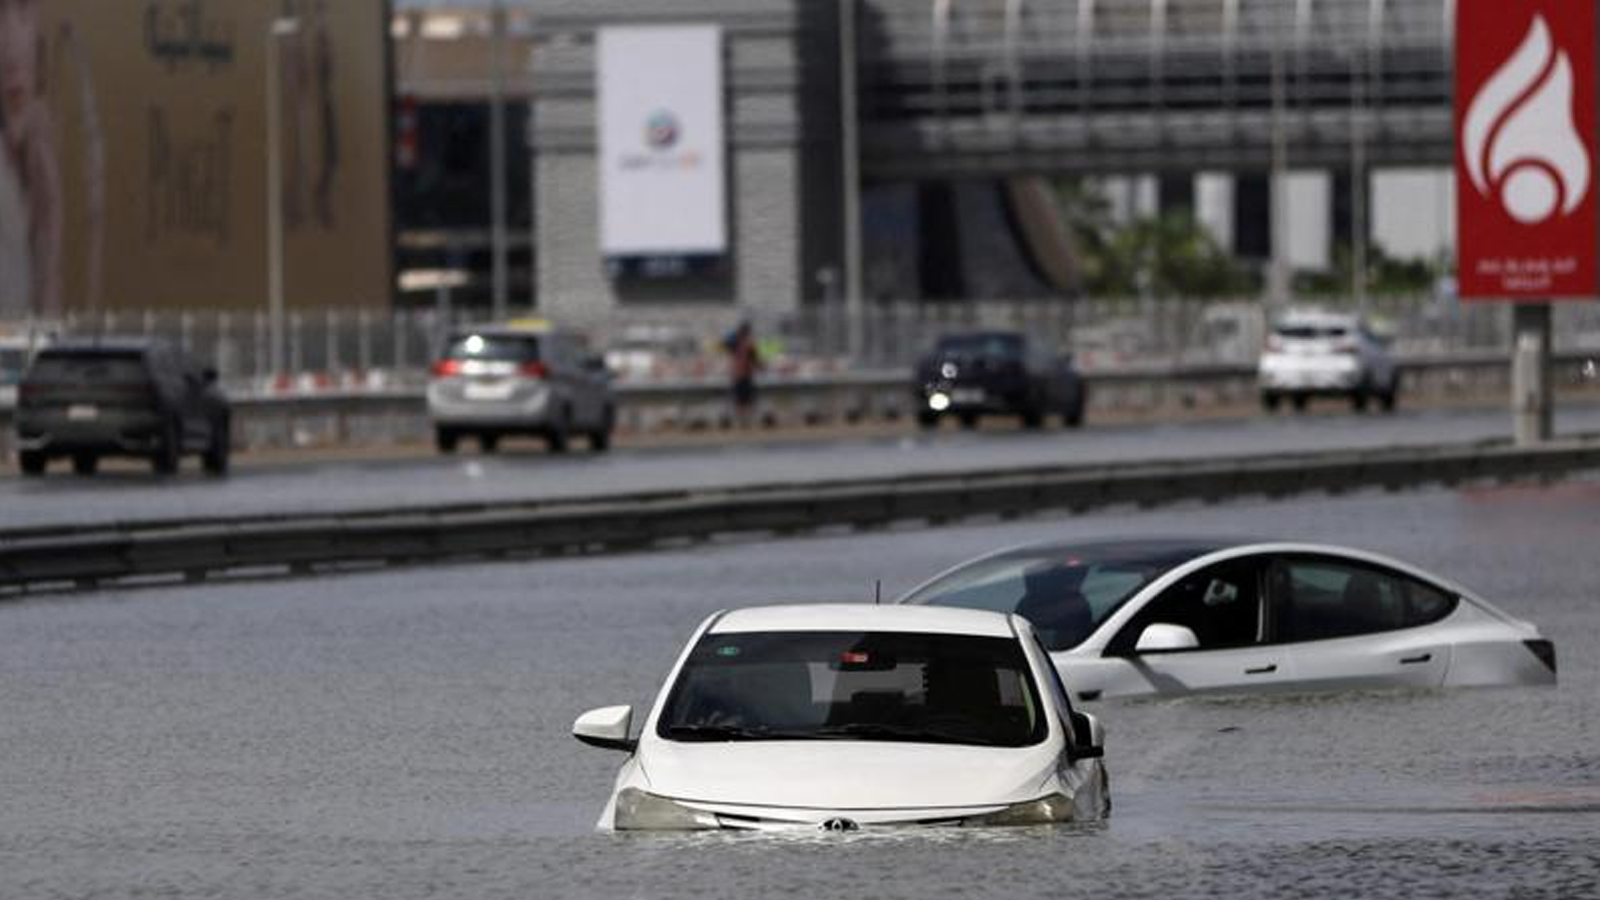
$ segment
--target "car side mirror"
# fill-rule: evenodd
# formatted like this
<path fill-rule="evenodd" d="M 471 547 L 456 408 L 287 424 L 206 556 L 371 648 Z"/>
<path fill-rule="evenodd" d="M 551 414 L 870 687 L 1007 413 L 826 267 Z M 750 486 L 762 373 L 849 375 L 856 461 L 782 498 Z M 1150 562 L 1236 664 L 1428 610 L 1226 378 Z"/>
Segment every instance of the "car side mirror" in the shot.
<path fill-rule="evenodd" d="M 631 725 L 632 706 L 621 705 L 593 709 L 582 714 L 575 720 L 572 730 L 573 736 L 582 743 L 601 748 L 633 752 L 637 746 L 637 740 L 628 737 Z"/>
<path fill-rule="evenodd" d="M 1069 742 L 1068 756 L 1071 761 L 1104 758 L 1104 728 L 1096 717 L 1086 712 L 1072 711 L 1070 725 L 1073 732 L 1073 740 Z"/>
<path fill-rule="evenodd" d="M 1199 645 L 1198 637 L 1193 630 L 1185 626 L 1162 623 L 1155 623 L 1146 627 L 1140 635 L 1134 647 L 1135 653 L 1155 653 L 1198 649 Z"/>

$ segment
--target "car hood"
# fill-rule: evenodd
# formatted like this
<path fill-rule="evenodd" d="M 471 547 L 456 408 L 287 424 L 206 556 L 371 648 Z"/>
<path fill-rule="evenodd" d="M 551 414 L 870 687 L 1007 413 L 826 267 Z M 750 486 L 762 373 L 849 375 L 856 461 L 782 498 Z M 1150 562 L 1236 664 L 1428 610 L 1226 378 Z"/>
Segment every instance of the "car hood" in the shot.
<path fill-rule="evenodd" d="M 1058 756 L 1054 740 L 1022 749 L 863 741 L 769 741 L 690 743 L 650 740 L 641 750 L 639 761 L 651 792 L 675 799 L 709 803 L 853 810 L 986 806 L 1036 799 L 1053 774 Z"/>

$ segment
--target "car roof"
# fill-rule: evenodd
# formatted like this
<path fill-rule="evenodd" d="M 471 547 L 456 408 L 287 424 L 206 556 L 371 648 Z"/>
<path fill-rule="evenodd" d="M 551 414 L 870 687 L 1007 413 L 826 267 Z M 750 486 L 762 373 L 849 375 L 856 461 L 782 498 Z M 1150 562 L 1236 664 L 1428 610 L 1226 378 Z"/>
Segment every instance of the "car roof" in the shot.
<path fill-rule="evenodd" d="M 1360 323 L 1361 318 L 1358 314 L 1315 309 L 1292 309 L 1284 313 L 1275 323 L 1277 327 L 1301 325 L 1324 325 L 1353 326 Z"/>
<path fill-rule="evenodd" d="M 983 339 L 992 338 L 1019 339 L 1023 337 L 1023 332 L 1018 330 L 996 329 L 975 329 L 973 330 L 947 331 L 941 334 L 938 339 L 940 341 L 960 339 Z"/>
<path fill-rule="evenodd" d="M 1080 556 L 1109 561 L 1118 559 L 1159 557 L 1178 562 L 1199 557 L 1222 550 L 1262 543 L 1259 539 L 1247 538 L 1184 536 L 1106 538 L 1083 541 L 1053 541 L 1033 543 L 1006 549 L 991 555 L 991 558 L 1034 557 L 1049 555 Z"/>
<path fill-rule="evenodd" d="M 475 335 L 501 337 L 521 337 L 551 334 L 561 330 L 545 319 L 518 319 L 505 322 L 487 323 L 457 327 L 452 330 L 452 336 Z"/>
<path fill-rule="evenodd" d="M 861 603 L 829 603 L 782 605 L 736 609 L 723 614 L 709 630 L 714 634 L 783 631 L 855 631 L 954 634 L 994 637 L 1015 637 L 1009 614 L 949 607 L 889 605 Z"/>
<path fill-rule="evenodd" d="M 101 352 L 121 354 L 136 353 L 143 353 L 163 343 L 160 339 L 137 337 L 110 336 L 97 338 L 72 337 L 54 342 L 40 350 L 40 355 L 59 355 L 63 354 L 80 355 Z"/>

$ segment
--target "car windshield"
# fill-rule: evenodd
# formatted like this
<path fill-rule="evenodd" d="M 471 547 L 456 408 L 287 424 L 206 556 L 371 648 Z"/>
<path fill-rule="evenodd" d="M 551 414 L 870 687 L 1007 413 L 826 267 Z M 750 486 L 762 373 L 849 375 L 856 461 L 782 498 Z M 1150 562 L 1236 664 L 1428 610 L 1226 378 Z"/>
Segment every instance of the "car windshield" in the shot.
<path fill-rule="evenodd" d="M 539 360 L 539 342 L 536 336 L 508 336 L 467 334 L 454 336 L 445 350 L 444 357 L 451 360 L 519 363 Z"/>
<path fill-rule="evenodd" d="M 138 351 L 101 351 L 87 352 L 45 351 L 36 360 L 27 377 L 31 382 L 70 385 L 94 385 L 144 383 L 148 379 L 142 356 Z"/>
<path fill-rule="evenodd" d="M 1040 696 L 1019 643 L 1013 638 L 943 634 L 831 632 L 754 632 L 705 635 L 693 649 L 672 690 L 656 729 L 659 736 L 672 741 L 833 740 L 910 742 L 1015 747 L 1040 743 L 1048 733 Z"/>
<path fill-rule="evenodd" d="M 994 358 L 997 359 L 1011 359 L 1020 358 L 1023 352 L 1021 336 L 1013 334 L 972 334 L 947 336 L 940 339 L 936 348 L 936 355 L 943 356 Z"/>
<path fill-rule="evenodd" d="M 1059 547 L 1025 549 L 981 559 L 952 571 L 906 596 L 901 602 L 980 609 L 1018 614 L 1029 620 L 1042 643 L 1053 652 L 1077 646 L 1142 588 L 1178 564 L 1205 551 L 1185 545 L 1154 543 L 1075 548 Z"/>

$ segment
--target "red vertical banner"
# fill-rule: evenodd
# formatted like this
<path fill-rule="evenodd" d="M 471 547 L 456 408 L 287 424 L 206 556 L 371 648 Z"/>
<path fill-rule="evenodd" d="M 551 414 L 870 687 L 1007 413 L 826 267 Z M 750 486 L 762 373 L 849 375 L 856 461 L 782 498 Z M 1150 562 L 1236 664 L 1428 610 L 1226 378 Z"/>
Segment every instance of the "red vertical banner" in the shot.
<path fill-rule="evenodd" d="M 1600 293 L 1596 256 L 1600 243 L 1596 203 L 1596 3 L 1592 0 L 1458 0 L 1456 7 L 1455 56 L 1455 113 L 1459 291 L 1463 298 L 1539 300 L 1594 297 Z"/>

